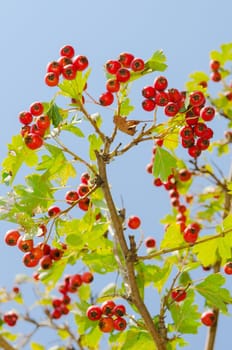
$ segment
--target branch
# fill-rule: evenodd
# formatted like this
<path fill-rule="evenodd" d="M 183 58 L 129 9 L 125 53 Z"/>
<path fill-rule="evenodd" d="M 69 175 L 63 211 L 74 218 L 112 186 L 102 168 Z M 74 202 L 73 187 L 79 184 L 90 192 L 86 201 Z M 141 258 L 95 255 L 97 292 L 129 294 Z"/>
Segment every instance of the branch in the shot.
<path fill-rule="evenodd" d="M 167 248 L 161 249 L 160 250 L 149 255 L 141 256 L 136 257 L 140 260 L 149 260 L 155 258 L 153 257 L 158 257 L 171 252 L 178 251 L 190 248 L 191 246 L 195 246 L 218 238 L 222 238 L 226 235 L 232 232 L 232 228 L 230 228 L 230 229 L 206 238 L 203 238 L 197 241 L 193 244 L 189 244 L 189 243 L 171 248 Z"/>
<path fill-rule="evenodd" d="M 114 231 L 120 246 L 123 254 L 127 272 L 128 278 L 129 286 L 131 290 L 131 300 L 137 308 L 143 319 L 145 323 L 146 328 L 152 337 L 157 347 L 157 350 L 166 350 L 166 339 L 163 339 L 156 328 L 153 320 L 149 312 L 140 295 L 136 279 L 135 270 L 135 264 L 136 260 L 135 253 L 136 255 L 135 249 L 132 238 L 130 236 L 131 249 L 128 249 L 127 243 L 125 239 L 123 225 L 120 215 L 118 213 L 113 200 L 109 186 L 106 170 L 106 165 L 102 155 L 97 152 L 96 153 L 99 171 L 99 175 L 102 181 L 102 185 L 101 185 L 108 208 Z"/>
<path fill-rule="evenodd" d="M 17 350 L 9 344 L 4 338 L 1 334 L 0 336 L 0 349 L 9 350 Z"/>

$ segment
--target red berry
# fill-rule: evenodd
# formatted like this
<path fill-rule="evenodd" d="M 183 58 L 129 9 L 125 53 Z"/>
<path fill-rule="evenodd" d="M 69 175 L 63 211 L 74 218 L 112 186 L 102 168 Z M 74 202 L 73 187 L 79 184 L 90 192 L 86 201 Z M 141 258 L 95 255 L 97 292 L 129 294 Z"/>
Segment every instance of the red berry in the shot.
<path fill-rule="evenodd" d="M 39 129 L 45 129 L 45 130 L 49 128 L 50 124 L 50 118 L 46 115 L 41 115 L 43 116 L 39 116 L 36 120 L 36 124 Z"/>
<path fill-rule="evenodd" d="M 104 304 L 101 305 L 101 309 L 103 314 L 108 316 L 112 316 L 113 314 L 113 309 L 114 309 L 116 305 L 114 301 L 112 300 L 108 300 L 102 303 Z"/>
<path fill-rule="evenodd" d="M 51 87 L 57 86 L 59 83 L 59 77 L 57 73 L 53 72 L 48 72 L 47 74 L 46 72 L 46 76 L 45 74 L 44 80 L 46 84 L 47 85 Z"/>
<path fill-rule="evenodd" d="M 89 63 L 87 57 L 82 55 L 81 55 L 74 57 L 73 61 L 73 65 L 74 65 L 77 71 L 81 71 L 85 70 L 88 66 Z"/>
<path fill-rule="evenodd" d="M 93 305 L 91 306 L 87 309 L 86 314 L 89 319 L 93 321 L 100 320 L 100 319 L 102 315 L 102 311 L 100 307 L 98 306 Z"/>
<path fill-rule="evenodd" d="M 202 150 L 200 151 L 205 150 L 209 147 L 210 143 L 209 139 L 201 138 L 199 138 L 196 143 L 196 146 L 200 148 L 198 149 Z"/>
<path fill-rule="evenodd" d="M 125 319 L 121 317 L 116 317 L 118 318 L 114 319 L 113 324 L 114 329 L 120 331 L 126 330 L 125 329 L 127 325 L 127 323 Z"/>
<path fill-rule="evenodd" d="M 118 80 L 114 79 L 109 79 L 108 81 L 107 79 L 106 86 L 107 91 L 111 92 L 112 93 L 118 92 L 120 89 L 120 82 Z"/>
<path fill-rule="evenodd" d="M 142 101 L 142 107 L 144 110 L 150 112 L 148 111 L 153 111 L 155 109 L 156 105 L 155 101 L 150 99 L 146 99 Z"/>
<path fill-rule="evenodd" d="M 30 107 L 30 113 L 34 116 L 38 116 L 42 114 L 44 109 L 43 104 L 40 102 L 35 102 L 31 104 Z"/>
<path fill-rule="evenodd" d="M 169 97 L 167 92 L 163 91 L 158 91 L 160 92 L 157 92 L 155 97 L 155 101 L 158 106 L 165 106 L 167 105 L 169 101 Z"/>
<path fill-rule="evenodd" d="M 69 80 L 73 80 L 75 79 L 77 70 L 75 65 L 73 64 L 68 64 L 63 67 L 62 74 L 65 79 Z"/>
<path fill-rule="evenodd" d="M 175 102 L 176 103 L 180 101 L 181 99 L 182 101 L 182 96 L 179 90 L 178 90 L 174 88 L 170 88 L 172 89 L 168 89 L 168 93 L 169 99 L 171 102 Z"/>
<path fill-rule="evenodd" d="M 31 239 L 25 239 L 24 236 L 20 236 L 17 241 L 17 247 L 23 252 L 28 252 L 32 250 L 33 246 L 33 240 Z"/>
<path fill-rule="evenodd" d="M 81 183 L 83 183 L 87 185 L 89 181 L 90 177 L 90 176 L 86 171 L 84 174 L 83 172 L 80 179 L 81 181 Z"/>
<path fill-rule="evenodd" d="M 205 325 L 210 327 L 211 326 L 215 323 L 216 319 L 216 316 L 213 311 L 208 311 L 204 312 L 201 316 L 201 322 Z"/>
<path fill-rule="evenodd" d="M 62 71 L 64 66 L 68 65 L 73 63 L 72 59 L 69 58 L 65 56 L 61 56 L 58 60 L 59 65 L 60 63 L 61 69 L 61 73 Z"/>
<path fill-rule="evenodd" d="M 108 106 L 112 104 L 114 100 L 114 97 L 112 93 L 108 91 L 104 93 L 99 97 L 99 101 L 102 106 Z"/>
<path fill-rule="evenodd" d="M 30 133 L 31 129 L 30 125 L 24 125 L 24 127 L 23 125 L 20 131 L 20 132 L 22 136 L 22 137 L 26 137 L 26 135 L 28 135 Z"/>
<path fill-rule="evenodd" d="M 84 211 L 88 211 L 90 204 L 90 200 L 87 196 L 86 198 L 80 200 L 78 203 L 79 208 Z"/>
<path fill-rule="evenodd" d="M 86 272 L 84 272 L 81 276 L 81 278 L 83 282 L 89 284 L 87 283 L 91 283 L 93 281 L 94 277 L 92 273 L 93 272 L 88 271 Z"/>
<path fill-rule="evenodd" d="M 181 137 L 185 140 L 189 140 L 193 138 L 193 129 L 189 126 L 184 126 L 180 129 L 179 133 Z"/>
<path fill-rule="evenodd" d="M 200 118 L 196 115 L 195 114 L 193 110 L 190 110 L 186 112 L 185 117 L 186 122 L 189 126 L 193 126 L 197 124 L 199 119 Z"/>
<path fill-rule="evenodd" d="M 188 224 L 184 231 L 184 237 L 183 235 L 184 240 L 188 243 L 195 243 L 198 237 L 198 235 L 200 228 L 193 224 L 189 224 L 189 226 Z M 198 223 L 197 225 L 199 225 Z"/>
<path fill-rule="evenodd" d="M 220 67 L 220 62 L 216 60 L 211 60 L 210 63 L 210 69 L 213 71 L 217 71 Z"/>
<path fill-rule="evenodd" d="M 137 216 L 130 216 L 128 219 L 127 223 L 129 228 L 132 229 L 136 229 L 140 227 L 141 223 L 141 221 L 139 217 Z"/>
<path fill-rule="evenodd" d="M 231 275 L 232 273 L 232 261 L 227 262 L 224 266 L 223 269 L 226 274 Z"/>
<path fill-rule="evenodd" d="M 26 125 L 30 124 L 33 120 L 33 117 L 31 113 L 26 111 L 22 111 L 24 112 L 20 112 L 19 116 L 19 120 L 22 124 Z"/>
<path fill-rule="evenodd" d="M 173 290 L 172 289 L 171 296 L 171 297 L 174 301 L 179 302 L 183 301 L 186 298 L 187 294 L 186 290 L 182 288 L 178 288 Z"/>
<path fill-rule="evenodd" d="M 178 177 L 181 182 L 189 181 L 192 175 L 192 174 L 188 169 L 182 168 L 184 169 L 180 169 L 178 172 Z"/>
<path fill-rule="evenodd" d="M 130 78 L 130 71 L 126 68 L 120 68 L 116 73 L 116 78 L 118 81 L 123 83 L 128 81 Z"/>
<path fill-rule="evenodd" d="M 38 265 L 39 261 L 39 260 L 35 258 L 34 254 L 32 252 L 28 252 L 24 254 L 23 258 L 23 262 L 25 266 L 31 268 L 29 267 L 34 267 Z"/>
<path fill-rule="evenodd" d="M 105 67 L 108 73 L 112 74 L 116 74 L 116 73 L 119 69 L 120 67 L 121 69 L 121 63 L 118 61 L 114 60 L 110 60 L 106 62 Z"/>
<path fill-rule="evenodd" d="M 130 67 L 134 72 L 135 70 L 135 72 L 144 70 L 145 65 L 144 61 L 140 58 L 134 58 L 132 62 L 131 63 Z"/>
<path fill-rule="evenodd" d="M 63 252 L 62 250 L 57 248 L 54 248 L 50 250 L 49 254 L 52 260 L 58 261 L 59 260 L 62 258 Z"/>
<path fill-rule="evenodd" d="M 49 62 L 47 66 L 47 70 L 48 74 L 50 72 L 55 73 L 59 78 L 60 73 L 61 75 L 62 69 L 62 68 L 61 64 L 57 61 L 51 61 L 53 62 Z"/>
<path fill-rule="evenodd" d="M 31 253 L 33 254 L 34 258 L 38 260 L 41 259 L 44 254 L 42 249 L 38 244 L 37 246 L 32 248 Z"/>
<path fill-rule="evenodd" d="M 211 73 L 210 77 L 212 81 L 217 82 L 221 81 L 222 77 L 220 72 L 216 71 L 215 71 Z"/>
<path fill-rule="evenodd" d="M 56 206 L 53 206 L 49 208 L 48 211 L 48 216 L 50 217 L 54 217 L 60 214 L 61 210 L 60 208 Z"/>
<path fill-rule="evenodd" d="M 36 134 L 30 133 L 26 135 L 24 139 L 26 145 L 29 149 L 34 150 L 39 149 L 43 144 L 43 140 L 41 136 Z"/>
<path fill-rule="evenodd" d="M 82 284 L 82 276 L 79 274 L 75 274 L 71 276 L 70 275 L 69 283 L 71 287 L 77 288 L 81 286 Z"/>
<path fill-rule="evenodd" d="M 202 136 L 204 132 L 207 128 L 207 125 L 204 123 L 199 122 L 199 123 L 196 124 L 193 129 L 196 136 L 201 137 L 202 137 Z"/>
<path fill-rule="evenodd" d="M 159 178 L 155 178 L 153 182 L 154 186 L 159 187 L 163 185 L 163 183 L 161 179 Z"/>
<path fill-rule="evenodd" d="M 102 332 L 107 333 L 111 332 L 114 328 L 114 322 L 112 318 L 110 317 L 102 317 L 99 321 L 99 327 Z"/>
<path fill-rule="evenodd" d="M 154 88 L 155 87 L 149 86 L 145 86 L 142 90 L 142 95 L 147 99 L 154 98 L 155 96 L 156 92 Z"/>
<path fill-rule="evenodd" d="M 70 58 L 70 59 L 73 58 L 73 57 L 75 53 L 74 48 L 70 45 L 66 45 L 61 48 L 59 54 L 60 52 L 60 56 L 64 56 Z"/>
<path fill-rule="evenodd" d="M 7 231 L 4 238 L 5 243 L 10 246 L 16 246 L 17 244 L 18 239 L 20 238 L 20 234 L 19 231 L 15 230 L 12 229 L 12 230 Z"/>
<path fill-rule="evenodd" d="M 203 92 L 199 91 L 195 91 L 195 92 L 190 93 L 189 98 L 190 104 L 193 106 L 200 106 L 204 104 L 205 102 L 205 98 Z"/>
<path fill-rule="evenodd" d="M 166 116 L 171 117 L 175 116 L 178 112 L 179 111 L 179 107 L 177 103 L 173 102 L 168 102 L 164 109 L 164 112 Z"/>
<path fill-rule="evenodd" d="M 88 194 L 89 190 L 89 186 L 85 184 L 82 183 L 78 186 L 77 191 L 78 195 L 81 197 L 86 196 L 84 195 Z"/>
<path fill-rule="evenodd" d="M 206 106 L 202 108 L 200 112 L 200 117 L 205 121 L 210 121 L 214 118 L 215 114 L 215 110 L 214 108 L 209 106 Z"/>
<path fill-rule="evenodd" d="M 113 309 L 113 315 L 117 316 L 121 316 L 120 317 L 125 315 L 126 311 L 126 309 L 124 305 L 118 304 L 120 305 L 116 305 Z"/>
<path fill-rule="evenodd" d="M 50 255 L 44 255 L 40 260 L 40 264 L 41 268 L 45 270 L 49 269 L 52 265 L 52 257 L 51 259 Z"/>
<path fill-rule="evenodd" d="M 44 137 L 46 129 L 45 131 L 45 129 L 37 128 L 39 127 L 35 124 L 32 124 L 31 127 L 30 132 L 31 134 L 35 134 L 40 136 L 42 138 Z"/>
<path fill-rule="evenodd" d="M 156 246 L 156 242 L 154 238 L 153 237 L 150 237 L 146 238 L 145 242 L 145 246 L 148 248 L 154 248 Z"/>
<path fill-rule="evenodd" d="M 213 133 L 214 134 L 212 129 L 208 127 L 207 126 L 206 130 L 204 130 L 201 137 L 205 139 L 209 139 L 213 137 Z"/>
<path fill-rule="evenodd" d="M 201 152 L 200 148 L 196 145 L 194 145 L 188 148 L 188 152 L 191 157 L 196 158 L 200 156 Z"/>
<path fill-rule="evenodd" d="M 77 191 L 71 190 L 67 192 L 65 196 L 65 199 L 67 203 L 72 205 L 73 203 L 79 199 L 79 195 L 78 195 Z"/>
<path fill-rule="evenodd" d="M 168 85 L 168 83 L 167 79 L 163 76 L 161 76 L 157 77 L 154 81 L 154 85 L 153 83 L 155 89 L 159 91 L 162 91 L 166 89 Z"/>
<path fill-rule="evenodd" d="M 119 55 L 119 59 L 118 60 L 124 67 L 129 68 L 130 68 L 132 62 L 134 58 L 134 55 L 133 55 L 129 53 L 122 53 Z"/>

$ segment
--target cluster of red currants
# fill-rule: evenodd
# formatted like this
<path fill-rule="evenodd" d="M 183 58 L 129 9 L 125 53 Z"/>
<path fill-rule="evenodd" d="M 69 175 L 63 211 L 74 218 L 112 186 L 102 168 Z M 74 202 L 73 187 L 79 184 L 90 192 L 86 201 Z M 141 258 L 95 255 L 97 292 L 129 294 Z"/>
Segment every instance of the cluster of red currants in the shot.
<path fill-rule="evenodd" d="M 18 314 L 14 311 L 9 311 L 5 313 L 4 313 L 3 317 L 3 321 L 9 326 L 12 327 L 16 325 L 18 318 Z"/>
<path fill-rule="evenodd" d="M 211 72 L 210 79 L 215 82 L 217 82 L 221 81 L 222 77 L 220 71 L 219 72 L 220 68 L 220 62 L 216 60 L 211 60 L 209 65 L 210 65 Z"/>
<path fill-rule="evenodd" d="M 85 70 L 88 66 L 88 60 L 86 56 L 80 55 L 75 56 L 75 52 L 74 48 L 70 45 L 64 45 L 60 50 L 60 56 L 57 61 L 53 61 L 48 63 L 47 68 L 47 72 L 45 76 L 45 83 L 51 87 L 59 85 L 60 76 L 67 80 L 71 80 L 75 79 L 77 72 Z"/>
<path fill-rule="evenodd" d="M 112 104 L 114 100 L 114 96 L 113 93 L 117 93 L 120 89 L 121 83 L 125 83 L 128 82 L 131 76 L 131 71 L 136 72 L 143 71 L 145 67 L 144 61 L 140 58 L 135 58 L 133 54 L 129 53 L 121 53 L 118 58 L 119 59 L 113 60 L 108 60 L 105 65 L 105 69 L 108 74 L 112 76 L 107 80 L 106 85 L 106 91 L 99 97 L 99 101 L 102 106 L 108 106 Z"/>
<path fill-rule="evenodd" d="M 124 331 L 127 325 L 127 321 L 123 317 L 126 313 L 126 309 L 124 305 L 120 304 L 116 305 L 114 301 L 113 300 L 109 300 L 104 302 L 103 302 L 101 306 L 95 305 L 90 306 L 87 310 L 86 314 L 89 320 L 94 321 L 98 321 L 99 329 L 103 332 L 108 333 L 114 331 L 112 330 Z"/>
<path fill-rule="evenodd" d="M 54 319 L 59 319 L 62 315 L 66 315 L 69 313 L 69 309 L 67 305 L 71 304 L 71 298 L 68 293 L 74 293 L 78 292 L 78 289 L 83 283 L 88 284 L 92 282 L 94 278 L 93 274 L 89 271 L 87 271 L 81 274 L 75 274 L 66 276 L 63 283 L 58 287 L 58 291 L 62 294 L 62 298 L 53 298 L 52 301 L 53 310 L 50 314 L 50 317 Z"/>
<path fill-rule="evenodd" d="M 23 258 L 23 262 L 26 267 L 34 267 L 39 264 L 42 269 L 45 270 L 49 269 L 52 265 L 54 261 L 60 260 L 67 245 L 60 243 L 62 248 L 53 248 L 48 244 L 41 242 L 34 246 L 34 240 L 31 238 L 25 238 L 17 229 L 13 229 L 6 232 L 4 239 L 6 244 L 10 246 L 17 246 L 24 254 Z M 38 237 L 44 236 L 47 231 L 46 225 L 42 224 L 38 228 L 39 234 L 38 232 Z"/>
<path fill-rule="evenodd" d="M 26 146 L 30 149 L 34 150 L 40 148 L 43 144 L 43 139 L 46 132 L 50 126 L 50 119 L 48 115 L 43 115 L 44 107 L 42 103 L 36 101 L 29 106 L 29 111 L 24 111 L 20 112 L 18 117 L 20 121 L 23 125 L 21 129 L 21 134 L 24 139 Z"/>

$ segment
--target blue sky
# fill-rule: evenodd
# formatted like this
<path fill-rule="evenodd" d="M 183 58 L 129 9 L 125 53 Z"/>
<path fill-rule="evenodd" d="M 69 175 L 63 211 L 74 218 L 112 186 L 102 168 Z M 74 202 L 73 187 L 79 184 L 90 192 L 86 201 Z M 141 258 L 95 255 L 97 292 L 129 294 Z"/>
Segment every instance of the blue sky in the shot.
<path fill-rule="evenodd" d="M 28 0 L 8 0 L 1 4 L 0 20 L 1 54 L 0 58 L 1 72 L 1 114 L 2 126 L 0 130 L 0 161 L 6 153 L 6 145 L 10 140 L 12 135 L 18 133 L 20 127 L 17 118 L 19 112 L 27 108 L 35 100 L 49 100 L 55 91 L 46 87 L 43 80 L 47 62 L 58 57 L 60 47 L 69 43 L 75 47 L 78 53 L 87 55 L 92 68 L 90 91 L 97 98 L 104 90 L 103 64 L 109 59 L 117 57 L 120 52 L 127 51 L 146 59 L 156 50 L 162 48 L 167 56 L 169 68 L 166 73 L 171 86 L 183 89 L 188 74 L 196 70 L 208 70 L 209 51 L 219 48 L 220 44 L 232 41 L 231 20 L 232 2 L 228 0 L 215 1 L 205 0 L 197 0 L 190 2 L 182 0 L 172 1 L 112 1 L 77 1 L 41 0 L 37 2 Z M 157 205 L 157 195 L 152 193 L 151 182 L 144 169 L 150 158 L 150 145 L 138 153 L 132 151 L 130 162 L 121 159 L 117 165 L 113 164 L 110 173 L 116 198 L 120 201 L 121 195 L 128 210 L 128 214 L 137 212 L 141 203 L 144 210 L 139 213 L 148 224 L 143 225 L 148 230 L 170 209 L 165 205 Z M 217 340 L 216 350 L 224 348 L 229 344 L 229 329 L 230 319 L 223 317 Z M 1 277 L 3 285 L 12 283 L 15 266 L 21 266 L 20 257 L 13 257 L 8 272 Z M 205 329 L 201 329 L 200 333 L 186 350 L 203 349 Z M 9 253 L 8 248 L 1 253 L 0 261 L 2 265 Z M 135 114 L 136 118 L 142 111 L 139 104 Z M 8 225 L 1 225 L 3 234 Z"/>

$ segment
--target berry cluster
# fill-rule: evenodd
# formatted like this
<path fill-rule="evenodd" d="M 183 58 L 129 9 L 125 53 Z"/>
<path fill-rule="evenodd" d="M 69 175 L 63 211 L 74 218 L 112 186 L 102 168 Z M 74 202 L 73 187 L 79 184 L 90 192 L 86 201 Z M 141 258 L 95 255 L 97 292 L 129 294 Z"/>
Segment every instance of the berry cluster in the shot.
<path fill-rule="evenodd" d="M 212 81 L 217 82 L 221 81 L 222 78 L 221 74 L 219 70 L 220 70 L 220 62 L 216 60 L 211 60 L 210 63 L 211 74 L 210 77 Z"/>
<path fill-rule="evenodd" d="M 109 300 L 104 302 L 103 302 L 101 306 L 95 305 L 90 306 L 87 310 L 86 314 L 89 320 L 94 321 L 98 321 L 99 329 L 103 332 L 108 333 L 113 331 L 114 330 L 122 331 L 126 328 L 127 324 L 127 321 L 123 317 L 126 313 L 126 309 L 124 305 L 120 304 L 116 305 L 114 301 L 113 300 Z"/>
<path fill-rule="evenodd" d="M 202 151 L 207 149 L 210 144 L 210 140 L 213 136 L 213 130 L 207 126 L 206 122 L 213 120 L 215 113 L 215 109 L 210 106 L 205 106 L 205 97 L 202 91 L 196 91 L 189 94 L 189 105 L 185 114 L 185 125 L 180 129 L 179 134 L 181 138 L 181 143 L 184 148 L 188 149 L 188 153 L 191 157 L 195 158 L 199 157 Z"/>
<path fill-rule="evenodd" d="M 3 316 L 3 320 L 7 325 L 11 327 L 15 326 L 18 319 L 18 314 L 14 311 L 10 311 L 6 312 Z"/>
<path fill-rule="evenodd" d="M 53 248 L 48 244 L 41 242 L 34 246 L 34 240 L 31 238 L 25 238 L 25 236 L 20 234 L 19 230 L 13 229 L 6 232 L 4 239 L 6 244 L 10 246 L 17 246 L 19 250 L 23 252 L 24 254 L 23 258 L 23 262 L 26 267 L 34 267 L 40 264 L 40 267 L 44 270 L 49 269 L 52 265 L 54 261 L 60 260 L 66 247 L 66 244 L 61 244 L 61 248 Z M 39 237 L 43 236 L 47 232 L 47 228 L 43 223 L 38 226 Z"/>
<path fill-rule="evenodd" d="M 58 291 L 62 294 L 62 298 L 53 298 L 52 301 L 53 310 L 50 315 L 52 319 L 59 319 L 62 315 L 66 315 L 69 313 L 69 309 L 67 305 L 71 303 L 71 298 L 68 293 L 74 293 L 78 292 L 78 289 L 83 283 L 88 284 L 92 282 L 94 278 L 93 274 L 89 271 L 87 271 L 81 274 L 75 274 L 66 276 L 63 283 L 58 287 Z"/>
<path fill-rule="evenodd" d="M 176 221 L 180 226 L 180 230 L 183 235 L 184 240 L 188 243 L 193 243 L 197 240 L 201 227 L 199 223 L 195 222 L 187 224 L 187 218 L 186 214 L 187 209 L 185 205 L 181 203 L 180 198 L 180 194 L 178 189 L 179 183 L 187 182 L 191 180 L 192 174 L 187 168 L 181 168 L 183 169 L 176 170 L 175 173 L 171 174 L 168 178 L 166 182 L 164 182 L 159 178 L 155 178 L 153 182 L 155 186 L 159 187 L 163 186 L 168 193 L 170 198 L 170 203 L 177 213 L 176 216 Z M 152 174 L 152 162 L 147 165 L 147 172 Z M 153 154 L 155 154 L 155 149 L 156 151 L 157 143 L 153 150 Z"/>
<path fill-rule="evenodd" d="M 102 106 L 108 106 L 112 104 L 114 100 L 114 97 L 113 93 L 117 93 L 120 89 L 121 84 L 128 82 L 131 76 L 131 71 L 136 72 L 143 71 L 145 67 L 144 61 L 140 58 L 135 58 L 133 54 L 129 53 L 121 53 L 117 60 L 108 60 L 105 65 L 105 69 L 108 74 L 112 76 L 107 80 L 106 85 L 106 91 L 99 97 L 99 101 Z"/>
<path fill-rule="evenodd" d="M 21 134 L 27 147 L 33 150 L 40 148 L 43 144 L 43 139 L 50 126 L 50 119 L 48 115 L 43 115 L 44 109 L 44 105 L 40 102 L 36 101 L 29 106 L 29 111 L 24 111 L 20 112 L 18 117 L 21 124 L 23 125 L 21 129 Z"/>
<path fill-rule="evenodd" d="M 69 45 L 64 45 L 60 50 L 60 57 L 55 61 L 49 62 L 47 66 L 47 72 L 44 79 L 46 84 L 51 87 L 57 86 L 61 77 L 67 80 L 71 80 L 75 79 L 77 72 L 85 70 L 88 66 L 88 60 L 86 56 L 80 55 L 75 56 L 75 51 L 73 47 Z"/>
<path fill-rule="evenodd" d="M 159 76 L 155 78 L 152 87 L 151 85 L 145 86 L 142 90 L 142 94 L 145 99 L 142 102 L 142 107 L 144 110 L 149 112 L 154 110 L 157 106 L 164 107 L 164 114 L 169 117 L 173 117 L 184 107 L 185 94 L 174 88 L 166 90 L 168 86 L 168 80 L 163 76 Z"/>

